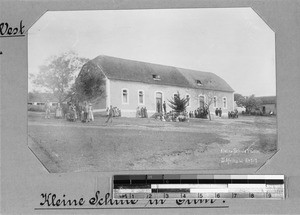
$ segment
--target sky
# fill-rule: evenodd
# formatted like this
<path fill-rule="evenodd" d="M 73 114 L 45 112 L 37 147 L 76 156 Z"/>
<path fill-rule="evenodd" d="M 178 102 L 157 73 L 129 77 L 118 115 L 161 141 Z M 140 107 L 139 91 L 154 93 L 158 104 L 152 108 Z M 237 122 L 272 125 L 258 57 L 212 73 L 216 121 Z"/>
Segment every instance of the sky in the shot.
<path fill-rule="evenodd" d="M 238 93 L 245 95 L 267 96 L 276 95 L 275 40 L 275 34 L 265 22 L 250 8 L 202 8 L 198 9 L 160 9 L 138 10 L 102 10 L 68 11 L 53 11 L 45 13 L 28 31 L 28 73 L 37 74 L 39 70 L 39 66 L 44 64 L 47 58 L 72 50 L 77 52 L 79 56 L 92 59 L 100 55 L 104 55 L 189 69 L 214 73 L 222 78 Z M 28 90 L 32 91 L 34 87 L 29 79 Z"/>

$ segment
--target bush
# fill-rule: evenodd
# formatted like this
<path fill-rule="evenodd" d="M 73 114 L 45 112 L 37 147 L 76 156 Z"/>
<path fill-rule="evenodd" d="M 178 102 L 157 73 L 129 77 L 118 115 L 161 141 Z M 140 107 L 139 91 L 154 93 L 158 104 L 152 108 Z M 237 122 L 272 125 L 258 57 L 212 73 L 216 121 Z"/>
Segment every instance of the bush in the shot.
<path fill-rule="evenodd" d="M 177 112 L 178 113 L 185 111 L 188 104 L 189 100 L 188 98 L 180 98 L 180 95 L 178 91 L 177 94 L 169 100 L 170 105 L 169 103 L 169 105 L 173 111 Z"/>

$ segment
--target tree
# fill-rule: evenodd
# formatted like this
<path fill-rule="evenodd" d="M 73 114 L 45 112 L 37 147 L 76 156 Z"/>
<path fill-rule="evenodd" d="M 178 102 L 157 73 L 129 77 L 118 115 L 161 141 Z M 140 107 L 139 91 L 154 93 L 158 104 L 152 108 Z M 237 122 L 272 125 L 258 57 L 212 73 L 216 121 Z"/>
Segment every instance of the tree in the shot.
<path fill-rule="evenodd" d="M 105 77 L 102 72 L 99 72 L 97 67 L 96 65 L 87 63 L 84 67 L 83 66 L 75 82 L 74 88 L 75 96 L 76 97 L 78 101 L 90 101 L 98 99 L 100 99 L 103 94 L 104 94 L 105 90 L 105 83 L 104 79 Z"/>
<path fill-rule="evenodd" d="M 247 96 L 243 96 L 240 94 L 235 94 L 234 97 L 234 99 L 239 107 L 245 107 L 246 109 L 246 113 L 250 114 L 252 110 L 260 107 L 261 103 L 262 103 L 260 99 L 259 98 L 255 98 L 255 95 Z"/>
<path fill-rule="evenodd" d="M 84 63 L 85 63 L 89 60 L 86 58 L 80 58 L 73 50 L 68 52 L 64 53 L 57 56 L 53 56 L 46 60 L 45 64 L 39 67 L 39 74 L 35 75 L 30 74 L 29 78 L 33 79 L 33 84 L 37 86 L 41 87 L 48 92 L 51 92 L 56 99 L 60 102 L 65 101 L 71 94 L 71 87 L 74 82 L 75 76 Z"/>
<path fill-rule="evenodd" d="M 181 112 L 185 111 L 187 106 L 188 106 L 189 99 L 187 98 L 180 98 L 180 95 L 178 91 L 177 94 L 172 97 L 171 100 L 168 100 L 170 104 L 169 105 L 173 110 L 179 114 Z"/>
<path fill-rule="evenodd" d="M 206 112 L 208 114 L 209 118 L 209 120 L 211 120 L 210 107 L 214 102 L 214 99 L 216 95 L 215 91 L 206 91 L 201 93 L 204 95 L 205 95 L 206 99 L 204 101 L 204 112 Z"/>
<path fill-rule="evenodd" d="M 199 101 L 200 97 L 199 95 L 202 95 L 204 97 L 203 104 L 203 108 L 202 106 L 201 108 L 199 104 L 200 109 L 202 108 L 203 110 L 203 115 L 205 115 L 205 119 L 206 118 L 208 114 L 209 120 L 211 120 L 211 116 L 210 111 L 211 106 L 214 102 L 214 99 L 216 95 L 217 95 L 215 91 L 200 90 L 196 95 L 195 93 L 194 99 L 198 101 Z"/>
<path fill-rule="evenodd" d="M 28 101 L 31 102 L 42 102 L 47 100 L 52 101 L 53 101 L 53 94 L 51 93 L 44 93 L 42 92 L 35 91 L 31 92 L 28 92 Z"/>
<path fill-rule="evenodd" d="M 242 95 L 240 94 L 234 94 L 234 100 L 236 103 L 238 107 L 244 107 L 245 101 L 246 98 Z"/>

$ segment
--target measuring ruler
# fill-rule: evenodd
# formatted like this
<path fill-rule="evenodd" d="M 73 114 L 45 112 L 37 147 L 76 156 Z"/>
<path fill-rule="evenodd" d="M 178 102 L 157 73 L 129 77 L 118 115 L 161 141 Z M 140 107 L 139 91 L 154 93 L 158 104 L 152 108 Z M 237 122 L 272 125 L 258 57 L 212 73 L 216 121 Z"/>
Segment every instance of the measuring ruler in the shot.
<path fill-rule="evenodd" d="M 128 199 L 175 198 L 173 199 L 186 198 L 193 199 L 198 198 L 211 199 L 217 198 L 226 199 L 230 198 L 265 199 L 285 199 L 285 184 L 284 175 L 216 175 L 166 174 L 155 174 L 151 175 L 114 175 L 112 181 L 113 185 L 112 187 L 113 199 Z"/>

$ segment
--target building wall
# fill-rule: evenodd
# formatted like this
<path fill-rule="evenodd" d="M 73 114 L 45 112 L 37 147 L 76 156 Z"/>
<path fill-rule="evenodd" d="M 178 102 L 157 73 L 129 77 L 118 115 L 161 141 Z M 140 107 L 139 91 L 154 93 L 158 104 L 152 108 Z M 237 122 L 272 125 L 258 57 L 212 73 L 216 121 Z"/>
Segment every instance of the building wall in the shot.
<path fill-rule="evenodd" d="M 276 105 L 274 104 L 262 104 L 260 109 L 262 110 L 260 111 L 263 111 L 263 107 L 265 107 L 265 114 L 269 114 L 270 112 L 274 112 L 272 113 L 276 114 Z"/>
<path fill-rule="evenodd" d="M 156 92 L 162 92 L 162 101 L 166 101 L 167 107 L 167 111 L 171 111 L 171 109 L 168 105 L 168 99 L 169 101 L 178 90 L 182 98 L 182 96 L 190 95 L 190 104 L 187 108 L 187 111 L 193 111 L 199 107 L 199 95 L 204 95 L 206 98 L 208 94 L 213 95 L 217 97 L 217 107 L 220 108 L 221 107 L 225 116 L 228 111 L 232 111 L 234 107 L 233 93 L 229 92 L 215 91 L 214 92 L 210 91 L 201 90 L 171 86 L 158 85 L 135 82 L 122 81 L 114 80 L 109 80 L 109 88 L 110 94 L 107 96 L 106 103 L 108 107 L 110 103 L 114 107 L 121 109 L 122 116 L 129 117 L 135 117 L 137 107 L 147 107 L 149 117 L 156 112 Z M 122 102 L 122 91 L 127 89 L 128 97 L 128 102 L 126 103 Z M 139 104 L 139 91 L 144 91 L 144 104 Z M 227 107 L 225 108 L 223 107 L 222 102 L 223 97 L 227 97 Z M 210 108 L 212 114 L 215 110 L 213 103 Z"/>

